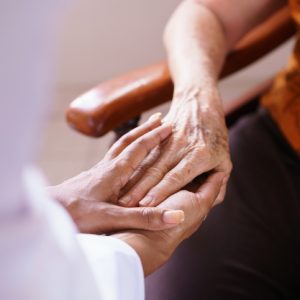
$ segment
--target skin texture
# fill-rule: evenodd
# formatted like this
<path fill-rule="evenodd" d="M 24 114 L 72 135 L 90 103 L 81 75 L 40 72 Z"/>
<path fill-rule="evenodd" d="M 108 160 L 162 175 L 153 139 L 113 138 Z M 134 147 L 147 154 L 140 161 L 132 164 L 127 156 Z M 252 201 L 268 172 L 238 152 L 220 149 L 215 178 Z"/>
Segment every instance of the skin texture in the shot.
<path fill-rule="evenodd" d="M 207 178 L 205 183 L 199 187 L 199 183 L 195 183 L 196 190 L 191 185 L 185 190 L 175 193 L 158 206 L 160 208 L 182 210 L 185 214 L 185 220 L 174 228 L 158 231 L 139 230 L 129 231 L 113 235 L 115 237 L 121 239 L 130 245 L 136 250 L 140 257 L 143 265 L 145 276 L 149 275 L 156 270 L 166 262 L 180 243 L 194 233 L 199 227 L 210 210 L 222 184 L 222 174 L 212 174 Z"/>
<path fill-rule="evenodd" d="M 173 124 L 174 132 L 171 138 L 159 149 L 154 150 L 153 156 L 159 157 L 150 166 L 146 164 L 140 168 L 141 172 L 124 190 L 124 194 L 119 203 L 124 206 L 156 206 L 168 197 L 179 190 L 197 176 L 207 172 L 220 173 L 223 177 L 223 183 L 215 200 L 215 205 L 223 200 L 226 190 L 226 185 L 232 168 L 229 151 L 227 133 L 222 105 L 217 86 L 217 80 L 226 55 L 236 42 L 252 28 L 257 25 L 282 5 L 285 1 L 277 0 L 246 1 L 234 0 L 219 1 L 215 0 L 188 0 L 182 2 L 172 16 L 166 27 L 164 38 L 170 68 L 175 87 L 174 96 L 170 110 L 163 121 Z"/>
<path fill-rule="evenodd" d="M 139 165 L 152 150 L 163 142 L 167 140 L 172 133 L 172 126 L 168 125 L 161 125 L 160 115 L 156 115 L 144 124 L 126 135 L 111 147 L 104 159 L 92 168 L 56 186 L 47 188 L 53 198 L 58 200 L 67 210 L 70 214 L 78 228 L 81 232 L 96 233 L 104 233 L 131 228 L 138 228 L 152 230 L 159 230 L 172 227 L 183 221 L 184 215 L 182 211 L 176 211 L 159 208 L 127 208 L 121 207 L 116 204 L 120 191 L 126 184 L 129 179 Z"/>
<path fill-rule="evenodd" d="M 253 27 L 261 22 L 282 5 L 285 1 L 273 1 L 267 0 L 251 1 L 229 0 L 225 1 L 211 0 L 196 1 L 188 0 L 181 4 L 168 23 L 165 34 L 165 42 L 171 71 L 175 87 L 174 98 L 169 112 L 165 120 L 174 125 L 175 130 L 168 142 L 159 149 L 159 157 L 153 165 L 145 165 L 146 172 L 142 167 L 142 176 L 125 191 L 125 196 L 120 200 L 123 205 L 135 205 L 146 196 L 150 196 L 150 202 L 141 205 L 164 205 L 185 210 L 186 219 L 195 224 L 184 228 L 186 221 L 173 229 L 156 232 L 146 232 L 142 231 L 124 234 L 121 238 L 134 247 L 141 257 L 146 275 L 152 272 L 168 259 L 180 242 L 194 232 L 200 225 L 212 206 L 223 199 L 231 169 L 231 164 L 228 147 L 227 137 L 222 106 L 217 87 L 217 79 L 225 57 L 227 53 L 237 41 Z M 196 176 L 208 171 L 210 175 L 198 187 L 198 191 L 205 190 L 202 201 L 195 194 L 185 191 L 175 192 Z M 200 214 L 193 219 L 193 212 Z"/>
<path fill-rule="evenodd" d="M 48 192 L 65 207 L 81 232 L 96 233 L 110 233 L 120 231 L 111 236 L 121 239 L 133 247 L 141 258 L 145 275 L 152 273 L 168 260 L 178 245 L 192 234 L 200 225 L 205 218 L 211 207 L 222 183 L 223 177 L 221 173 L 214 173 L 208 176 L 205 184 L 199 184 L 205 179 L 199 178 L 180 191 L 169 197 L 157 207 L 141 207 L 127 208 L 116 205 L 119 194 L 139 165 L 155 148 L 159 147 L 169 139 L 172 134 L 172 125 L 161 125 L 160 116 L 156 116 L 138 128 L 132 131 L 112 146 L 103 160 L 91 169 L 68 180 L 57 186 L 47 188 Z"/>

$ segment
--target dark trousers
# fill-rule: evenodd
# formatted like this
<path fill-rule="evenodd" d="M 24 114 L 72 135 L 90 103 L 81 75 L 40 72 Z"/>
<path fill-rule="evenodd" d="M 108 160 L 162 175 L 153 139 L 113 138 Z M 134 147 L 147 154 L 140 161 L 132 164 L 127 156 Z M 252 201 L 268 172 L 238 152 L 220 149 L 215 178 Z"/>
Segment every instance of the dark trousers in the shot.
<path fill-rule="evenodd" d="M 205 300 L 210 299 L 215 300 L 256 299 L 260 300 L 287 299 L 300 299 L 300 158 L 290 147 L 265 110 L 261 109 L 254 114 L 242 118 L 230 131 L 230 144 L 233 163 L 233 170 L 225 200 L 222 204 L 212 210 L 207 219 L 196 233 L 189 239 L 183 242 L 166 265 L 146 280 L 146 300 L 189 300 L 198 299 Z"/>

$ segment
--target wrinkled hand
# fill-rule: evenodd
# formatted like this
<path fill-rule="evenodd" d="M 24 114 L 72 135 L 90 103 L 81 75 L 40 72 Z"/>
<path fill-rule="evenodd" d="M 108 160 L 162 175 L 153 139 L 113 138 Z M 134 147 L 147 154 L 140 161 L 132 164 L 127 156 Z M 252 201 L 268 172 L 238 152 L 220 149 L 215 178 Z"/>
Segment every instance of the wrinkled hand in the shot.
<path fill-rule="evenodd" d="M 140 256 L 144 269 L 145 275 L 148 275 L 157 269 L 168 260 L 174 251 L 183 240 L 191 236 L 199 227 L 205 218 L 212 206 L 220 190 L 224 176 L 220 173 L 215 173 L 207 178 L 204 184 L 196 184 L 196 191 L 192 192 L 185 190 L 180 191 L 174 194 L 161 203 L 158 207 L 162 209 L 172 209 L 184 211 L 185 217 L 184 221 L 175 227 L 174 228 L 158 231 L 153 231 L 139 230 L 124 232 L 112 236 L 122 239 L 134 248 Z"/>
<path fill-rule="evenodd" d="M 126 206 L 156 206 L 169 196 L 181 189 L 198 175 L 208 172 L 213 173 L 220 173 L 223 177 L 223 182 L 214 204 L 216 204 L 222 201 L 224 197 L 226 189 L 226 185 L 232 168 L 228 148 L 227 133 L 222 106 L 217 93 L 210 91 L 209 95 L 198 92 L 193 94 L 189 93 L 185 94 L 177 95 L 177 97 L 181 98 L 179 103 L 174 102 L 168 114 L 165 118 L 164 122 L 173 124 L 175 129 L 168 142 L 151 152 L 152 157 L 158 157 L 154 164 L 141 168 L 141 175 L 136 183 L 130 185 L 125 194 L 120 200 L 120 204 Z M 213 99 L 209 105 L 200 103 L 202 98 L 208 98 Z"/>
<path fill-rule="evenodd" d="M 183 215 L 182 211 L 167 211 L 161 208 L 126 208 L 115 205 L 119 195 L 120 190 L 125 186 L 129 179 L 136 169 L 148 154 L 152 150 L 160 144 L 170 136 L 172 132 L 172 126 L 168 125 L 161 125 L 160 116 L 155 116 L 147 122 L 129 133 L 116 142 L 108 152 L 104 159 L 91 169 L 80 174 L 68 180 L 57 186 L 48 188 L 50 194 L 62 204 L 66 208 L 77 225 L 80 231 L 94 233 L 101 233 L 114 231 L 127 228 L 144 228 L 156 230 L 171 227 L 182 221 Z"/>

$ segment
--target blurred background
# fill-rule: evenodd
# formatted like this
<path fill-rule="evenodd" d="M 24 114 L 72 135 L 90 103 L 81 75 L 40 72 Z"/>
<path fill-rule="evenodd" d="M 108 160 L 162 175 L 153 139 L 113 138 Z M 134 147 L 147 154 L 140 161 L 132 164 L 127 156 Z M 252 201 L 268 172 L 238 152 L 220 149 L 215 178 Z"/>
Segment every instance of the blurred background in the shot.
<path fill-rule="evenodd" d="M 181 0 L 90 0 L 73 0 L 70 8 L 65 15 L 64 21 L 60 31 L 57 67 L 52 106 L 48 116 L 46 130 L 43 137 L 38 163 L 51 184 L 55 184 L 90 167 L 102 158 L 112 138 L 111 134 L 99 139 L 94 139 L 83 136 L 69 128 L 64 119 L 64 113 L 69 103 L 80 94 L 102 81 L 136 68 L 141 67 L 163 60 L 165 56 L 162 41 L 162 33 L 169 16 Z M 288 54 L 294 41 L 290 41 L 254 66 L 227 79 L 220 83 L 221 93 L 223 101 L 228 101 L 240 95 L 249 88 L 272 76 L 276 71 L 286 64 Z M 168 112 L 168 105 L 163 105 L 154 111 Z M 153 111 L 145 114 L 144 119 Z"/>

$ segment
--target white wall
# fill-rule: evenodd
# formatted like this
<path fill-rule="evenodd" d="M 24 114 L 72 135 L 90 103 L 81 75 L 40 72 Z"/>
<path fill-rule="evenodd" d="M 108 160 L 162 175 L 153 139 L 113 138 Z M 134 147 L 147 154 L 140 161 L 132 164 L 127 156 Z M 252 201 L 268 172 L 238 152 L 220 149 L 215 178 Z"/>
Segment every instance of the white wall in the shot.
<path fill-rule="evenodd" d="M 92 82 L 97 82 L 133 68 L 141 66 L 161 60 L 164 56 L 162 41 L 162 31 L 168 17 L 181 0 L 73 0 L 75 4 L 69 12 L 62 35 L 60 59 L 60 70 L 58 80 L 60 85 L 65 85 L 84 84 Z"/>
<path fill-rule="evenodd" d="M 161 60 L 165 57 L 162 42 L 162 34 L 165 23 L 172 12 L 182 0 L 74 0 L 73 5 L 67 15 L 65 26 L 62 30 L 61 40 L 59 70 L 57 79 L 59 88 L 81 87 L 90 86 L 98 82 L 129 70 Z M 246 76 L 239 77 L 237 86 L 241 86 L 241 82 L 261 81 L 265 77 L 271 76 L 274 72 L 286 62 L 286 55 L 289 50 L 289 45 L 256 69 L 251 70 Z"/>

